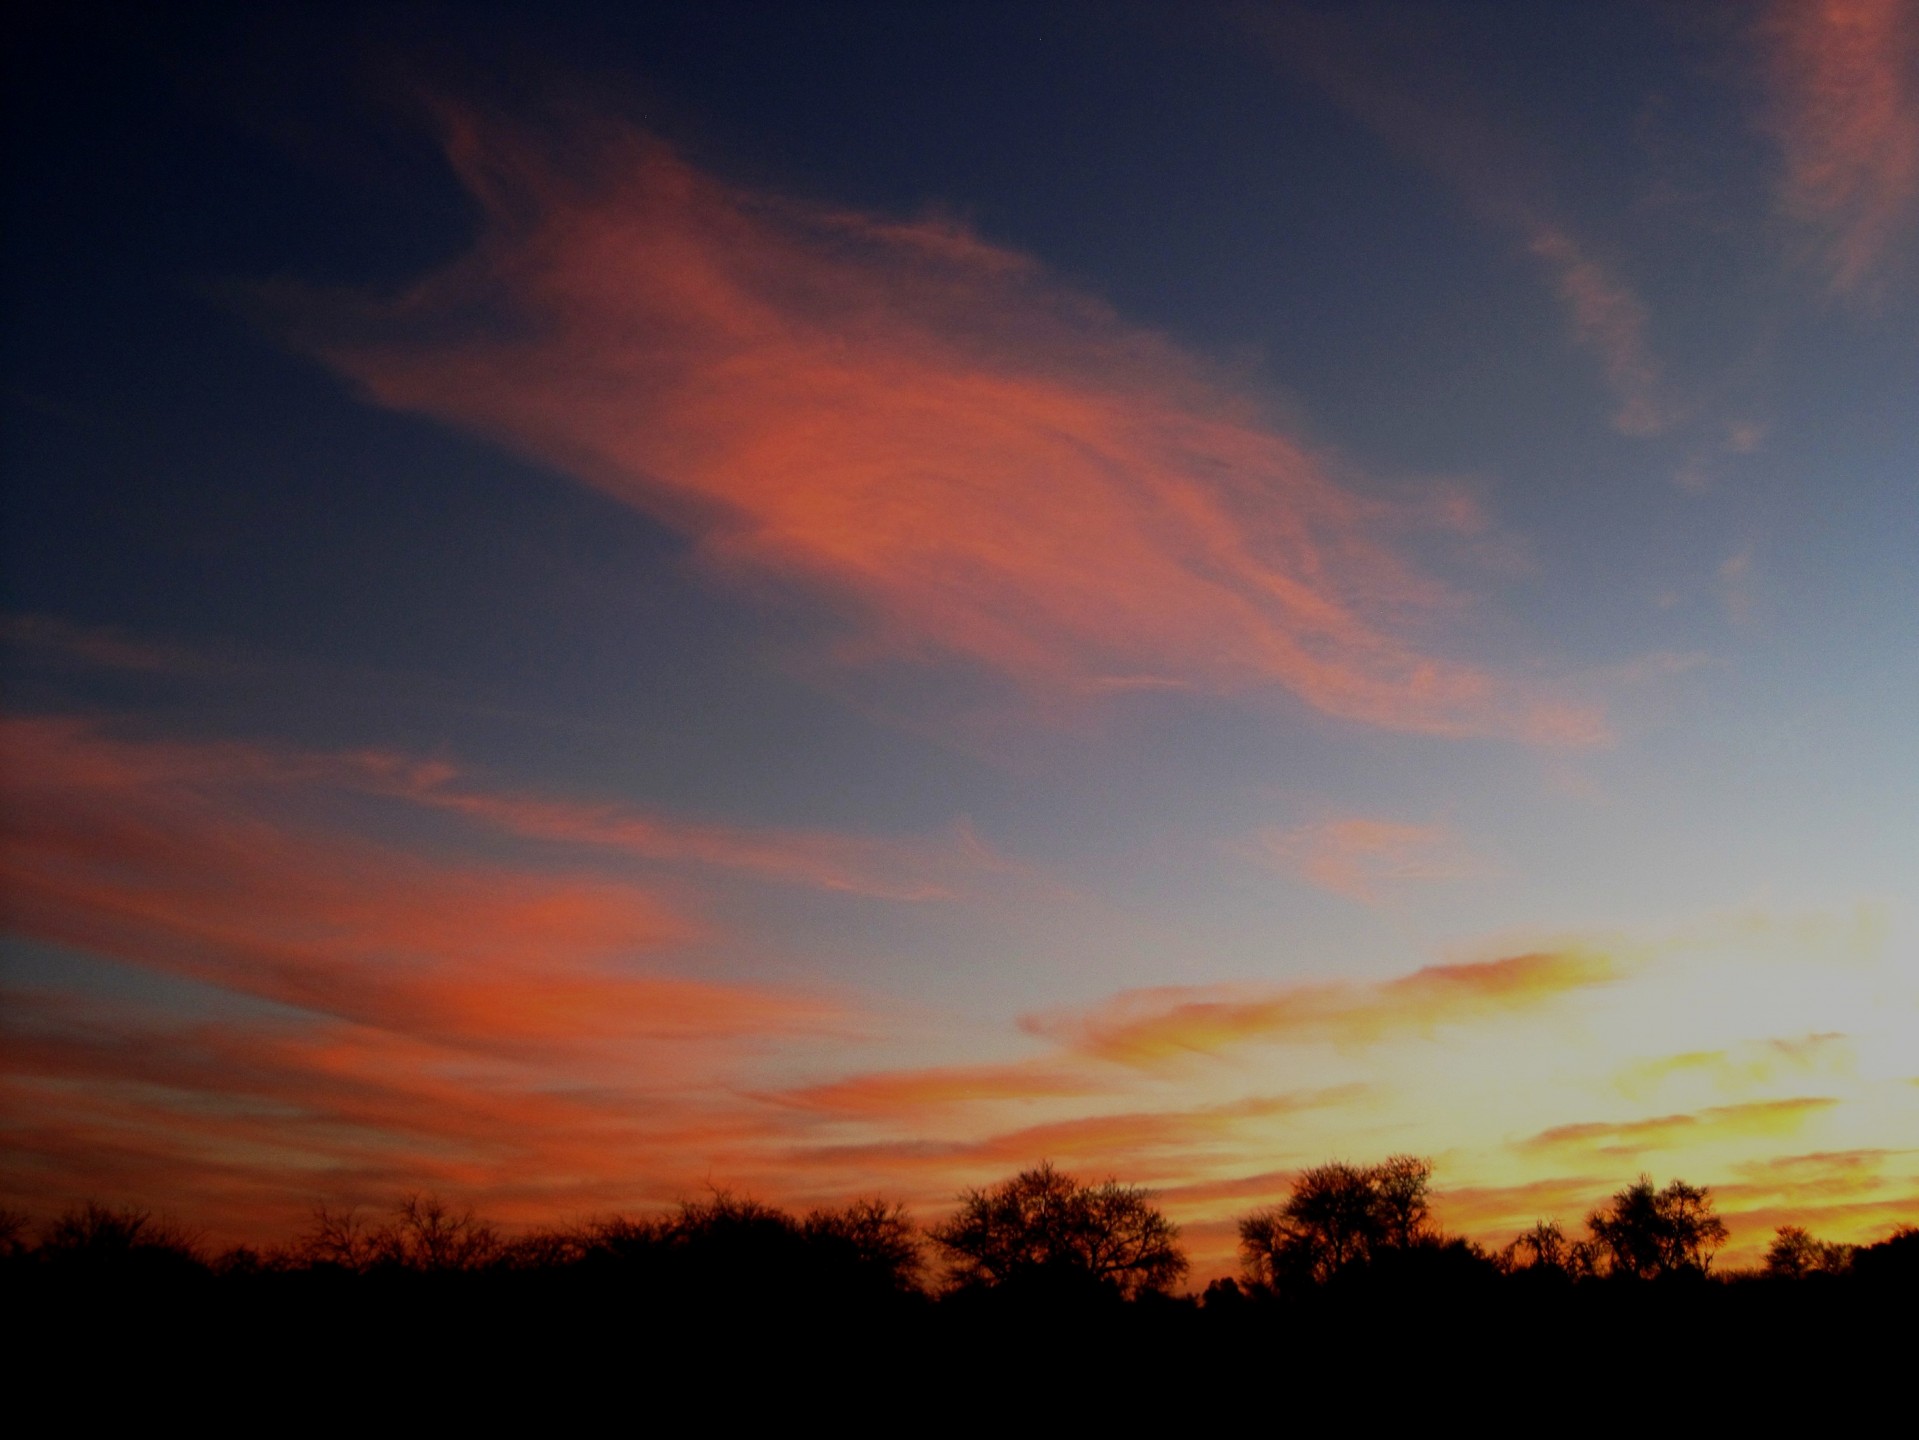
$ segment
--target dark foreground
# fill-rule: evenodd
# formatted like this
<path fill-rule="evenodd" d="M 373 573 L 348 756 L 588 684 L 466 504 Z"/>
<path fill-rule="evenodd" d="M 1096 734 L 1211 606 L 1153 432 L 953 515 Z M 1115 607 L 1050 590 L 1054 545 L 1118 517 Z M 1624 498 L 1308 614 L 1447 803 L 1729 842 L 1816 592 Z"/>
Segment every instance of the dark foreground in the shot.
<path fill-rule="evenodd" d="M 953 1423 L 1243 1423 L 1252 1415 L 1275 1429 L 1335 1414 L 1369 1431 L 1395 1417 L 1428 1415 L 1579 1429 L 1598 1416 L 1653 1425 L 1679 1417 L 1839 1417 L 1873 1401 L 1912 1409 L 1918 1286 L 1842 1279 L 1568 1283 L 1506 1276 L 1457 1286 L 1357 1282 L 1295 1297 L 1117 1298 L 1037 1286 L 951 1295 L 730 1293 L 720 1288 L 638 1286 L 619 1274 L 578 1271 L 61 1275 L 45 1269 L 8 1275 L 13 1396 L 50 1396 L 68 1422 L 134 1414 L 275 1427 L 321 1418 L 390 1428 L 492 1422 L 559 1424 L 612 1414 L 621 1429 L 820 1421 L 937 1431 Z"/>

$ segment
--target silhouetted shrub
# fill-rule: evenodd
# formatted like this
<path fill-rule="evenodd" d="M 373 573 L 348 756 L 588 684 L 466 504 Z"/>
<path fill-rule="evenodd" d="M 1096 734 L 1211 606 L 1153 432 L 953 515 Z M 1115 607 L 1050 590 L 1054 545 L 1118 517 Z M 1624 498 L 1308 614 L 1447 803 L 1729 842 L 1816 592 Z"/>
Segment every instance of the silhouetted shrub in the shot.
<path fill-rule="evenodd" d="M 160 1280 L 207 1271 L 197 1238 L 180 1226 L 133 1207 L 110 1208 L 92 1201 L 64 1213 L 47 1231 L 34 1254 L 41 1263 L 72 1273 Z"/>
<path fill-rule="evenodd" d="M 1899 1225 L 1887 1239 L 1855 1250 L 1852 1259 L 1852 1270 L 1861 1280 L 1873 1285 L 1898 1285 L 1906 1287 L 1919 1287 L 1919 1226 Z"/>

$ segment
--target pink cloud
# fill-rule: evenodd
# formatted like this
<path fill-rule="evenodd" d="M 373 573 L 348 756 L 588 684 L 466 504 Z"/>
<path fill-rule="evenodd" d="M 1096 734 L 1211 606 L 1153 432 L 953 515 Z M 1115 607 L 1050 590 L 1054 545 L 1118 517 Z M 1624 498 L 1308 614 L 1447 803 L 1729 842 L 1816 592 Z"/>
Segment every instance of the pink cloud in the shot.
<path fill-rule="evenodd" d="M 1349 17 L 1298 10 L 1258 11 L 1253 25 L 1273 41 L 1276 54 L 1389 145 L 1417 160 L 1461 195 L 1487 222 L 1519 237 L 1546 270 L 1567 318 L 1573 342 L 1594 355 L 1616 404 L 1612 425 L 1624 435 L 1663 435 L 1684 418 L 1649 338 L 1651 312 L 1635 290 L 1574 228 L 1552 196 L 1554 161 L 1528 144 L 1520 125 L 1499 123 L 1483 109 L 1483 91 L 1462 75 L 1449 75 L 1430 46 L 1393 55 L 1393 43 L 1379 44 Z"/>
<path fill-rule="evenodd" d="M 1604 739 L 1601 719 L 1483 667 L 1439 654 L 1420 635 L 1459 609 L 1458 599 L 1413 571 L 1382 537 L 1405 517 L 1336 485 L 1319 456 L 1262 420 L 1258 407 L 1176 347 L 1049 277 L 1033 262 L 940 221 L 893 222 L 727 186 L 638 135 L 601 140 L 591 162 L 563 167 L 549 151 L 509 128 L 460 115 L 449 122 L 449 152 L 488 216 L 475 251 L 396 298 L 309 326 L 305 341 L 384 404 L 472 428 L 573 475 L 695 537 L 714 571 L 746 580 L 782 579 L 831 602 L 856 629 L 849 655 L 960 658 L 1051 698 L 1151 687 L 1230 692 L 1282 687 L 1327 714 L 1392 729 L 1582 745 Z"/>
<path fill-rule="evenodd" d="M 1567 310 L 1576 342 L 1596 353 L 1618 405 L 1612 424 L 1623 434 L 1640 436 L 1660 434 L 1671 427 L 1677 415 L 1666 397 L 1661 368 L 1646 338 L 1650 318 L 1645 304 L 1619 278 L 1586 253 L 1562 226 L 1535 222 L 1530 233 L 1529 250 L 1551 269 L 1558 293 Z"/>
<path fill-rule="evenodd" d="M 381 778 L 390 792 L 514 836 L 615 852 L 652 862 L 693 864 L 748 873 L 771 880 L 881 898 L 914 901 L 952 898 L 961 879 L 1018 869 L 986 846 L 963 820 L 943 839 L 884 840 L 819 831 L 753 829 L 695 822 L 648 813 L 617 805 L 569 802 L 531 795 L 490 792 L 458 784 L 452 767 L 423 767 L 403 762 Z"/>
<path fill-rule="evenodd" d="M 1454 881 L 1483 877 L 1491 870 L 1448 825 L 1426 825 L 1359 817 L 1324 820 L 1292 829 L 1269 828 L 1258 833 L 1253 854 L 1261 862 L 1295 875 L 1322 889 L 1367 904 L 1378 903 L 1391 889 L 1408 882 Z"/>
<path fill-rule="evenodd" d="M 1787 0 L 1769 6 L 1757 31 L 1765 47 L 1774 102 L 1769 121 L 1785 160 L 1779 195 L 1786 214 L 1810 227 L 1819 237 L 1819 262 L 1833 291 L 1858 296 L 1874 294 L 1919 220 L 1919 13 L 1905 0 Z"/>

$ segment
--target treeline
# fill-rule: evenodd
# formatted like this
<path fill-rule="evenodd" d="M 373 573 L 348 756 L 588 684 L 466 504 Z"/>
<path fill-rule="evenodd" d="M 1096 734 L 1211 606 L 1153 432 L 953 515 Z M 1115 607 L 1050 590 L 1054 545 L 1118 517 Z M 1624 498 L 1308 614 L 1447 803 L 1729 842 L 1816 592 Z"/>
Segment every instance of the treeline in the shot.
<path fill-rule="evenodd" d="M 321 1207 L 306 1230 L 275 1248 L 210 1251 L 188 1230 L 145 1211 L 88 1203 L 36 1230 L 22 1213 L 0 1212 L 0 1268 L 14 1283 L 260 1284 L 291 1277 L 332 1286 L 436 1277 L 565 1277 L 620 1286 L 638 1305 L 654 1297 L 676 1307 L 703 1299 L 733 1307 L 977 1305 L 985 1299 L 1183 1305 L 1215 1312 L 1389 1286 L 1451 1292 L 1705 1281 L 1919 1286 L 1919 1228 L 1904 1225 L 1874 1245 L 1822 1242 L 1799 1226 L 1780 1227 L 1760 1270 L 1715 1275 L 1712 1262 L 1729 1236 L 1707 1190 L 1676 1179 L 1661 1189 L 1643 1176 L 1586 1216 L 1583 1236 L 1545 1219 L 1497 1250 L 1443 1232 L 1431 1213 L 1431 1162 L 1402 1154 L 1370 1167 L 1333 1162 L 1300 1173 L 1285 1200 L 1239 1219 L 1240 1275 L 1214 1281 L 1197 1297 L 1174 1293 L 1191 1271 L 1178 1231 L 1145 1190 L 1114 1181 L 1086 1184 L 1046 1163 L 990 1187 L 966 1191 L 947 1220 L 922 1228 L 901 1205 L 872 1198 L 797 1214 L 722 1190 L 655 1216 L 618 1216 L 514 1233 L 430 1195 L 409 1195 L 382 1217 Z"/>
<path fill-rule="evenodd" d="M 1711 1262 L 1726 1233 L 1703 1188 L 1639 1180 L 1593 1211 L 1576 1237 L 1545 1221 L 1496 1250 L 1444 1233 L 1431 1214 L 1428 1162 L 1400 1156 L 1372 1166 L 1328 1164 L 1301 1173 L 1284 1200 L 1239 1219 L 1241 1272 L 1194 1293 L 1180 1232 L 1145 1190 L 1111 1181 L 1085 1184 L 1047 1164 L 966 1194 L 947 1218 L 922 1227 L 899 1205 L 872 1199 L 796 1213 L 720 1191 L 662 1213 L 511 1232 L 431 1196 L 411 1196 L 379 1216 L 325 1209 L 281 1246 L 211 1251 L 178 1226 L 139 1210 L 85 1204 L 36 1229 L 18 1214 L 0 1218 L 0 1292 L 16 1338 L 8 1355 L 18 1396 L 37 1391 L 79 1416 L 115 1399 L 149 1415 L 328 1416 L 337 1424 L 589 1426 L 624 1413 L 695 1423 L 791 1424 L 802 1415 L 867 1429 L 1027 1422 L 1189 1426 L 1197 1414 L 1258 1418 L 1276 1394 L 1301 1415 L 1346 1399 L 1372 1418 L 1424 1415 L 1435 1402 L 1512 1414 L 1594 1413 L 1726 1420 L 1740 1385 L 1852 1400 L 1895 1392 L 1909 1374 L 1919 1285 L 1919 1229 L 1853 1248 L 1782 1229 L 1762 1271 L 1716 1275 Z"/>

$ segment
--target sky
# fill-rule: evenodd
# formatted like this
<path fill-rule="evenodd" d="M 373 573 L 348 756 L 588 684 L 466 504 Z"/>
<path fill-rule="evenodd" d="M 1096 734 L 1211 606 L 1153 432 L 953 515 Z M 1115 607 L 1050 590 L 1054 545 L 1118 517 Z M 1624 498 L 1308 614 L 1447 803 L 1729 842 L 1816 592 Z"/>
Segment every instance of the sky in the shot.
<path fill-rule="evenodd" d="M 1036 1163 L 1150 1187 L 1183 1229 L 1199 1281 L 1234 1268 L 1235 1221 L 1321 1161 L 1431 1156 L 1441 1224 L 1492 1245 L 1550 1217 L 1568 1226 L 1641 1173 L 1709 1185 L 1745 1264 L 1783 1223 L 1862 1242 L 1919 1213 L 1919 4 L 1898 0 L 1552 7 L 1459 4 L 31 6 L 9 22 L 0 596 L 0 1203 L 44 1217 L 84 1199 L 151 1206 L 223 1243 L 286 1237 L 313 1213 L 431 1191 L 514 1225 L 644 1211 L 723 1187 L 796 1208 L 882 1194 L 933 1220 L 962 1192 Z"/>

